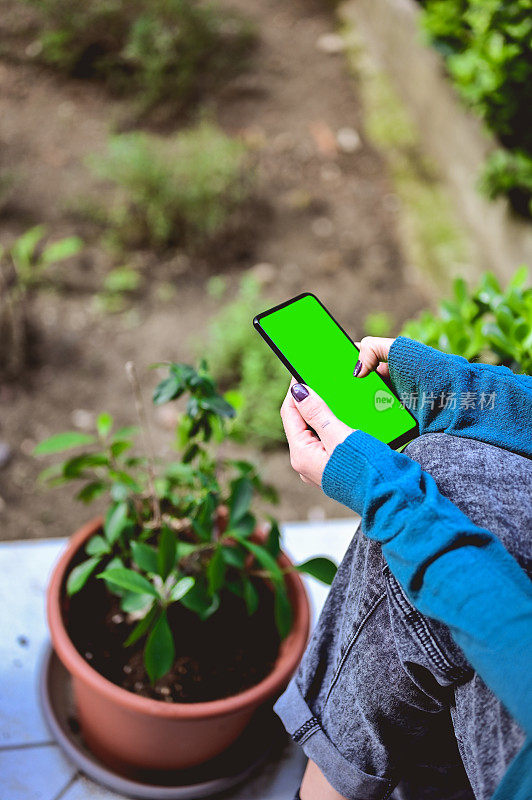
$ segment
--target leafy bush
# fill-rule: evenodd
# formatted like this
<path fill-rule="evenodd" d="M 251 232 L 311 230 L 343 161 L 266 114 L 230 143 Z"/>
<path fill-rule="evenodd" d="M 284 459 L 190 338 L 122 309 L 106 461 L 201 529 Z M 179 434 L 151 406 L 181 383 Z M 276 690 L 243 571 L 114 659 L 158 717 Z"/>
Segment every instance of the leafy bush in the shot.
<path fill-rule="evenodd" d="M 170 101 L 179 108 L 210 87 L 215 86 L 239 69 L 252 38 L 250 26 L 232 13 L 219 11 L 214 5 L 190 0 L 86 0 L 74 3 L 69 0 L 27 0 L 39 8 L 42 24 L 39 39 L 41 57 L 46 63 L 75 76 L 102 79 L 115 93 L 136 95 L 144 110 L 162 101 Z"/>
<path fill-rule="evenodd" d="M 136 431 L 130 428 L 115 430 L 110 414 L 99 415 L 95 436 L 73 431 L 56 435 L 37 445 L 36 455 L 52 454 L 73 448 L 84 448 L 79 454 L 44 471 L 42 479 L 53 485 L 81 480 L 84 484 L 76 497 L 87 504 L 103 494 L 109 494 L 109 505 L 102 530 L 87 542 L 84 560 L 74 566 L 67 578 L 66 590 L 70 596 L 83 590 L 89 580 L 103 580 L 110 594 L 119 597 L 122 610 L 130 615 L 131 629 L 124 646 L 129 647 L 144 638 L 144 664 L 152 684 L 171 669 L 175 656 L 175 646 L 166 611 L 172 603 L 181 603 L 198 616 L 198 623 L 214 615 L 230 592 L 240 598 L 250 616 L 258 610 L 259 599 L 255 579 L 268 579 L 274 591 L 276 624 L 281 638 L 291 630 L 292 618 L 283 569 L 278 563 L 280 533 L 277 522 L 271 517 L 269 532 L 263 543 L 252 537 L 258 523 L 250 508 L 257 493 L 271 501 L 276 498 L 272 488 L 263 483 L 253 465 L 245 460 L 218 459 L 211 445 L 222 442 L 226 432 L 225 422 L 235 414 L 233 407 L 221 396 L 204 363 L 197 370 L 186 364 L 166 364 L 168 373 L 155 390 L 153 400 L 157 406 L 187 395 L 186 409 L 181 415 L 176 433 L 182 457 L 165 465 L 147 455 L 131 455 Z M 335 574 L 335 564 L 324 558 L 314 558 L 294 568 L 330 584 Z M 138 385 L 133 380 L 141 422 L 144 418 Z M 143 423 L 144 440 L 149 440 L 147 426 Z"/>
<path fill-rule="evenodd" d="M 515 372 L 532 373 L 532 288 L 527 284 L 528 272 L 527 267 L 521 267 L 512 278 L 507 289 L 503 290 L 492 273 L 485 273 L 477 288 L 470 291 L 462 279 L 454 281 L 454 299 L 443 301 L 439 307 L 438 314 L 424 312 L 419 319 L 408 322 L 402 331 L 404 335 L 446 352 L 459 354 L 470 360 L 478 360 L 510 367 Z"/>
<path fill-rule="evenodd" d="M 35 292 L 50 269 L 56 264 L 75 255 L 81 250 L 83 243 L 78 237 L 69 237 L 43 245 L 47 230 L 44 225 L 38 225 L 22 234 L 8 249 L 0 244 L 0 373 L 10 377 L 16 377 L 27 363 L 32 328 L 31 309 L 31 301 Z"/>
<path fill-rule="evenodd" d="M 531 214 L 532 187 L 530 177 L 532 169 L 532 127 L 530 123 L 530 110 L 532 103 L 532 0 L 508 0 L 502 3 L 497 0 L 426 0 L 423 21 L 424 26 L 436 45 L 445 56 L 448 69 L 461 96 L 475 110 L 510 153 L 504 157 L 496 154 L 488 165 L 482 184 L 491 196 L 511 189 L 510 198 L 517 212 Z M 504 181 L 501 174 L 503 169 L 509 169 Z M 522 194 L 528 199 L 523 203 Z"/>
<path fill-rule="evenodd" d="M 90 163 L 97 176 L 112 182 L 116 188 L 115 201 L 108 215 L 103 208 L 101 214 L 123 242 L 137 244 L 147 242 L 154 246 L 177 244 L 191 249 L 222 232 L 235 211 L 247 196 L 250 189 L 250 177 L 246 169 L 246 149 L 241 141 L 227 136 L 214 125 L 203 122 L 198 126 L 184 131 L 169 139 L 139 132 L 117 135 L 110 139 L 107 155 L 91 158 Z"/>
<path fill-rule="evenodd" d="M 285 368 L 271 353 L 252 326 L 252 319 L 262 307 L 267 307 L 268 303 L 261 295 L 259 284 L 253 277 L 247 276 L 241 282 L 238 296 L 223 307 L 210 323 L 206 341 L 202 341 L 198 346 L 212 365 L 215 377 L 226 390 L 233 386 L 229 396 L 239 412 L 231 427 L 232 435 L 238 439 L 253 441 L 262 448 L 272 447 L 285 440 L 279 413 L 279 407 L 288 386 L 289 376 Z"/>

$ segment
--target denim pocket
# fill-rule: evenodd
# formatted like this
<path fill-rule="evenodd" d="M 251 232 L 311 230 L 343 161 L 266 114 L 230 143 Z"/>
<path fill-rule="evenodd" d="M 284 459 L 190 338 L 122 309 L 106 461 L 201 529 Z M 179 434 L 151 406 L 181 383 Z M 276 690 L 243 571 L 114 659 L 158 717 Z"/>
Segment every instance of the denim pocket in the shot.
<path fill-rule="evenodd" d="M 385 580 L 391 620 L 398 652 L 403 662 L 416 664 L 429 670 L 441 686 L 462 684 L 471 679 L 473 672 L 461 650 L 452 638 L 447 627 L 435 620 L 425 617 L 412 605 L 401 586 L 385 563 L 382 570 Z"/>

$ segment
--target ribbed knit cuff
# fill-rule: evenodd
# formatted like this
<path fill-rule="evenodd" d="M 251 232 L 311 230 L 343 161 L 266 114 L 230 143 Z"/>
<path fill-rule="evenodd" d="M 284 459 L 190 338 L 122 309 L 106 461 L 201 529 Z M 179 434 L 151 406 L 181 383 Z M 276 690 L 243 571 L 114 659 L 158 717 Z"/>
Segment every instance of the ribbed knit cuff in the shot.
<path fill-rule="evenodd" d="M 386 470 L 386 464 L 392 462 L 394 454 L 390 447 L 372 436 L 360 430 L 356 430 L 335 448 L 325 467 L 322 478 L 322 488 L 325 494 L 361 515 L 365 497 L 368 475 L 373 469 Z"/>
<path fill-rule="evenodd" d="M 389 349 L 388 362 L 391 381 L 396 392 L 400 394 L 415 392 L 420 382 L 425 380 L 434 351 L 429 347 L 409 338 L 399 336 L 394 341 Z"/>

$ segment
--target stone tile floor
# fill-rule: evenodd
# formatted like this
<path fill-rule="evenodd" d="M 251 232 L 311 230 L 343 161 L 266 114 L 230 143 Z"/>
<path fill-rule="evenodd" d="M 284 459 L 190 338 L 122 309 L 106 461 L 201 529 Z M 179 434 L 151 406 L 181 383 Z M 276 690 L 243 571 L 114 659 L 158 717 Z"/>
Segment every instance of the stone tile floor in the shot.
<path fill-rule="evenodd" d="M 44 595 L 49 573 L 64 545 L 64 539 L 11 542 L 0 543 L 0 800 L 121 800 L 119 796 L 99 786 L 78 772 L 76 767 L 67 760 L 51 738 L 40 712 L 37 684 L 39 665 L 48 640 L 44 610 Z M 286 524 L 283 530 L 284 550 L 295 559 L 301 561 L 318 554 L 326 554 L 340 562 L 357 524 L 354 520 Z M 274 762 L 266 763 L 248 782 L 223 797 L 237 800 L 291 800 L 304 768 L 304 756 L 295 745 L 287 744 L 282 756 Z M 312 579 L 306 579 L 315 620 L 327 596 L 327 588 Z"/>

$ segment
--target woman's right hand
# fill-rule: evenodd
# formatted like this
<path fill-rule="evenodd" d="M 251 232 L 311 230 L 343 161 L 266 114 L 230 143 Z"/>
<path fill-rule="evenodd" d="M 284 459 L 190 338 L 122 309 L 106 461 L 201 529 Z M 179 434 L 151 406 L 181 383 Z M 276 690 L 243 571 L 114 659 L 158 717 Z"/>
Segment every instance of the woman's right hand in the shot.
<path fill-rule="evenodd" d="M 355 373 L 355 377 L 362 378 L 375 369 L 382 377 L 389 377 L 389 371 L 387 362 L 390 348 L 395 339 L 391 338 L 365 336 L 360 342 L 355 343 L 360 352 L 359 359 L 361 366 L 359 372 Z"/>

